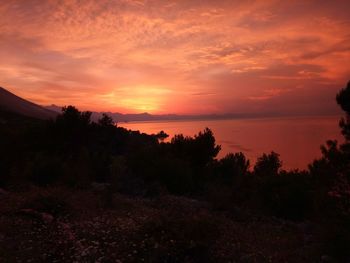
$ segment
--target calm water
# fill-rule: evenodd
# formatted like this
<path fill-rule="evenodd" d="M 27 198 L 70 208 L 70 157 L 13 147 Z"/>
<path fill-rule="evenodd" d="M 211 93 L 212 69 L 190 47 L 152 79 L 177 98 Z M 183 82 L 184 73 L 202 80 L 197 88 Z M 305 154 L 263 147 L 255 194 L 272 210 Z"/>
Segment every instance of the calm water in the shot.
<path fill-rule="evenodd" d="M 218 157 L 222 157 L 229 152 L 242 152 L 254 163 L 257 157 L 272 150 L 280 154 L 283 161 L 283 167 L 286 169 L 298 168 L 303 169 L 316 158 L 321 156 L 320 149 L 320 145 L 329 139 L 336 139 L 342 142 L 342 137 L 338 126 L 339 116 L 325 117 L 304 117 L 282 118 L 256 119 L 223 120 L 193 121 L 142 122 L 124 123 L 120 123 L 119 126 L 151 134 L 163 130 L 172 137 L 176 134 L 181 134 L 192 136 L 207 127 L 211 129 L 214 133 L 217 143 L 221 145 L 222 149 Z"/>

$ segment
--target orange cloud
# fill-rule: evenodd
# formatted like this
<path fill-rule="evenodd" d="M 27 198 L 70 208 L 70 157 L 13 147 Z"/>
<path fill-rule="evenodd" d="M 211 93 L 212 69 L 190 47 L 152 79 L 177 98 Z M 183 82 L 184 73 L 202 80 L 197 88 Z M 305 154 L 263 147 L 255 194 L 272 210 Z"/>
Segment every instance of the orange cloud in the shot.
<path fill-rule="evenodd" d="M 0 4 L 0 69 L 1 85 L 22 96 L 42 104 L 74 104 L 83 109 L 131 112 L 144 111 L 155 113 L 221 113 L 234 111 L 247 112 L 255 110 L 264 111 L 285 111 L 292 114 L 294 109 L 284 104 L 298 103 L 299 94 L 312 97 L 315 104 L 308 107 L 300 106 L 306 113 L 310 110 L 317 111 L 318 100 L 331 93 L 327 103 L 323 103 L 320 112 L 326 107 L 330 112 L 336 108 L 333 101 L 335 92 L 350 78 L 350 31 L 349 6 L 346 0 L 281 2 L 273 0 L 265 1 L 211 1 L 187 0 L 159 1 L 123 0 L 119 1 L 101 0 L 78 1 L 74 0 L 10 0 Z M 286 103 L 276 106 L 272 99 L 277 97 Z"/>

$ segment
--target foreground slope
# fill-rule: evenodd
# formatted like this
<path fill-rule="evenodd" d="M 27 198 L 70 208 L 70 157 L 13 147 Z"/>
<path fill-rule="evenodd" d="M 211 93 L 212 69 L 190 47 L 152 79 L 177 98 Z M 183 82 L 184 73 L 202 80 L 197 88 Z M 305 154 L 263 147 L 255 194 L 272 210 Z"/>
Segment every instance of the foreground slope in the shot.
<path fill-rule="evenodd" d="M 186 262 L 190 263 L 239 262 L 318 262 L 320 256 L 317 252 L 317 234 L 305 232 L 305 224 L 299 224 L 267 217 L 260 217 L 238 210 L 234 213 L 224 213 L 213 210 L 208 203 L 181 197 L 165 195 L 155 199 L 130 198 L 119 194 L 114 194 L 106 198 L 107 193 L 56 188 L 34 189 L 20 193 L 2 193 L 3 204 L 0 208 L 0 262 L 119 262 L 128 263 L 144 262 L 161 263 L 175 263 Z"/>

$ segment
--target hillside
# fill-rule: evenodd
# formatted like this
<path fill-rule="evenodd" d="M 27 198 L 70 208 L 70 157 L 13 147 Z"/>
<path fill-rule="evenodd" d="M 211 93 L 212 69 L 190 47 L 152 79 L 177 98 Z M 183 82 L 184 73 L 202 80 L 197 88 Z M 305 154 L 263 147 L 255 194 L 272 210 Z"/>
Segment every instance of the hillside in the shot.
<path fill-rule="evenodd" d="M 58 115 L 57 114 L 56 112 L 46 109 L 38 105 L 19 97 L 5 89 L 4 88 L 0 87 L 0 110 L 9 112 L 13 112 L 22 115 L 34 118 L 41 119 L 48 119 L 53 118 Z"/>
<path fill-rule="evenodd" d="M 56 188 L 34 189 L 19 194 L 10 192 L 0 194 L 4 203 L 0 208 L 0 222 L 2 234 L 0 238 L 0 262 L 123 262 L 127 263 L 146 262 L 158 263 L 169 262 L 177 263 L 184 262 L 195 263 L 230 262 L 317 262 L 319 258 L 317 254 L 317 232 L 304 230 L 309 224 L 292 222 L 266 217 L 258 217 L 240 210 L 229 213 L 214 211 L 208 203 L 170 195 L 165 195 L 155 199 L 132 198 L 115 193 L 106 199 L 106 193 Z"/>

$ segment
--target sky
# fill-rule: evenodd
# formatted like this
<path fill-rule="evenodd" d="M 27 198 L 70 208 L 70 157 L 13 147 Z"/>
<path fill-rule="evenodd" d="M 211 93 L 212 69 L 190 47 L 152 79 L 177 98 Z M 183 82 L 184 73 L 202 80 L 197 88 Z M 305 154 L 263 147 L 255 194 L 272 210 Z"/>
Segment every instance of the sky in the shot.
<path fill-rule="evenodd" d="M 335 102 L 335 95 L 350 79 L 350 6 L 347 0 L 304 0 L 286 1 L 264 0 L 258 1 L 168 0 L 6 0 L 0 2 L 0 85 L 18 95 L 41 105 L 74 105 L 82 110 L 105 111 L 128 113 L 148 112 L 155 114 L 173 113 L 177 114 L 246 113 L 300 115 L 338 113 L 338 108 Z"/>

